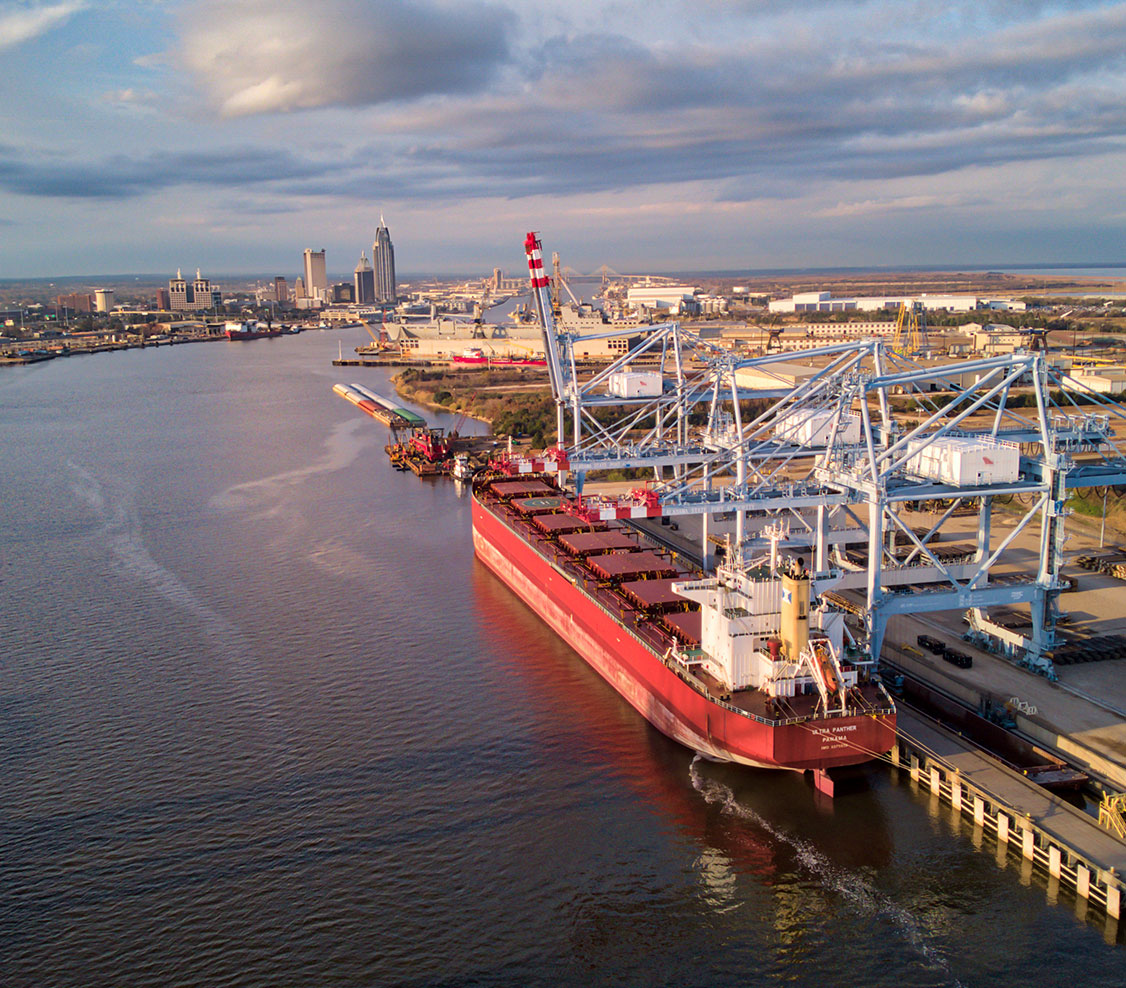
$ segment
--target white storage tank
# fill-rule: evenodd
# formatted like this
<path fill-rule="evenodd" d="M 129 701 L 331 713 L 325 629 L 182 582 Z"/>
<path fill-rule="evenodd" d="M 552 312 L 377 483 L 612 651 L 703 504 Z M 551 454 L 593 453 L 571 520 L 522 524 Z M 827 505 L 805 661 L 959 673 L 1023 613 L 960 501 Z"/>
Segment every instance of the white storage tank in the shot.
<path fill-rule="evenodd" d="M 918 477 L 956 486 L 978 486 L 1013 482 L 1018 479 L 1020 455 L 1018 445 L 986 438 L 970 437 L 943 437 L 925 446 L 922 440 L 913 440 L 907 447 L 913 454 L 905 463 L 905 471 Z"/>
<path fill-rule="evenodd" d="M 618 371 L 611 375 L 608 382 L 608 392 L 612 395 L 624 398 L 634 398 L 657 397 L 662 394 L 663 386 L 662 375 L 656 371 L 639 372 L 635 371 Z"/>
<path fill-rule="evenodd" d="M 838 412 L 832 409 L 812 410 L 806 409 L 792 412 L 779 418 L 774 429 L 774 435 L 777 439 L 801 445 L 814 446 L 825 446 L 833 434 L 834 420 Z M 846 444 L 856 444 L 860 442 L 861 422 L 859 415 L 848 413 L 840 416 L 840 423 L 837 432 L 837 441 Z"/>

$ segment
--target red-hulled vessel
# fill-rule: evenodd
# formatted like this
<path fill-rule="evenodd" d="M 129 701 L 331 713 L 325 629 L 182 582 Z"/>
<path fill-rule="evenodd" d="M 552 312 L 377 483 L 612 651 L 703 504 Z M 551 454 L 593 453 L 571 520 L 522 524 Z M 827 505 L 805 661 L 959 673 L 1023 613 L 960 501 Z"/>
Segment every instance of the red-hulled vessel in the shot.
<path fill-rule="evenodd" d="M 225 334 L 229 340 L 238 341 L 244 341 L 276 337 L 282 334 L 281 328 L 274 328 L 255 322 L 242 322 L 228 321 L 225 327 Z"/>
<path fill-rule="evenodd" d="M 723 564 L 713 578 L 686 569 L 630 528 L 582 517 L 582 506 L 544 476 L 514 479 L 496 472 L 477 479 L 472 498 L 474 552 L 659 731 L 709 758 L 753 766 L 813 771 L 819 788 L 832 794 L 828 769 L 869 761 L 888 752 L 894 741 L 895 706 L 880 683 L 866 678 L 864 663 L 841 647 L 843 616 L 811 597 L 811 576 L 792 560 L 785 571 Z"/>

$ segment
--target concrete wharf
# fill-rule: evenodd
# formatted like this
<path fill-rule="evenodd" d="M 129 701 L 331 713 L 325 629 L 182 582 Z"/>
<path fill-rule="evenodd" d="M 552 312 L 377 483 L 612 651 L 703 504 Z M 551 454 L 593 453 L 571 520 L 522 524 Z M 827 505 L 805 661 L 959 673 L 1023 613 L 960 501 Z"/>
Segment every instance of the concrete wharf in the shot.
<path fill-rule="evenodd" d="M 1020 734 L 1102 781 L 1106 789 L 1126 792 L 1126 718 L 1117 706 L 1118 698 L 1110 689 L 1099 695 L 1069 687 L 1065 677 L 1062 683 L 1051 683 L 1000 658 L 971 647 L 948 634 L 944 636 L 973 654 L 973 670 L 956 670 L 932 656 L 908 651 L 901 642 L 887 641 L 883 656 L 903 671 L 938 688 L 972 710 L 981 711 L 984 698 L 1003 708 L 1009 699 L 1019 699 L 1020 706 L 1009 704 L 1010 712 Z M 934 623 L 917 620 L 903 623 L 904 630 L 934 632 L 944 630 Z M 1104 664 L 1102 672 L 1113 674 L 1122 660 Z"/>
<path fill-rule="evenodd" d="M 925 716 L 900 704 L 898 708 L 898 743 L 891 756 L 894 764 L 909 771 L 912 781 L 952 807 L 957 815 L 995 840 L 999 863 L 1015 857 L 1024 869 L 1040 869 L 1047 874 L 1049 895 L 1054 898 L 1061 885 L 1075 891 L 1077 911 L 1084 915 L 1091 904 L 1105 911 L 1105 935 L 1109 942 L 1116 942 L 1121 915 L 1126 869 L 1126 843 L 1100 827 L 1092 817 L 1014 771 Z"/>
<path fill-rule="evenodd" d="M 384 358 L 373 359 L 351 358 L 336 358 L 332 360 L 332 366 L 343 367 L 372 367 L 376 368 L 391 367 L 445 366 L 449 361 L 433 361 L 421 359 Z"/>

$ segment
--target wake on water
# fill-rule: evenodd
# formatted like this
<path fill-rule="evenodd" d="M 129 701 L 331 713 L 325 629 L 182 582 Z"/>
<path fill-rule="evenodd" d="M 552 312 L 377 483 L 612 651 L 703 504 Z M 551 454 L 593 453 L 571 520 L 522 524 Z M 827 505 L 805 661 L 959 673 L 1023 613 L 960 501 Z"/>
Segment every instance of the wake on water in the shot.
<path fill-rule="evenodd" d="M 99 536 L 110 551 L 117 568 L 123 574 L 148 586 L 153 593 L 177 609 L 198 621 L 212 653 L 226 665 L 234 682 L 245 697 L 253 703 L 268 720 L 275 721 L 279 706 L 273 689 L 261 668 L 253 645 L 236 625 L 199 599 L 181 579 L 154 559 L 144 542 L 143 529 L 135 494 L 121 478 L 109 480 L 110 491 L 90 472 L 69 459 L 66 464 L 76 479 L 70 485 L 75 496 L 89 508 L 100 523 Z M 280 735 L 274 740 L 284 748 L 285 737 Z"/>
<path fill-rule="evenodd" d="M 371 447 L 374 433 L 360 420 L 353 419 L 335 426 L 324 442 L 324 454 L 316 461 L 295 469 L 233 485 L 213 496 L 209 503 L 214 510 L 224 513 L 247 512 L 251 518 L 271 517 L 280 524 L 280 532 L 270 544 L 288 549 L 293 557 L 303 556 L 319 570 L 337 578 L 365 581 L 373 565 L 372 559 L 351 549 L 340 538 L 317 539 L 311 536 L 300 501 L 288 493 L 311 478 L 349 468 Z"/>
<path fill-rule="evenodd" d="M 342 470 L 352 465 L 373 442 L 371 429 L 365 429 L 366 423 L 357 419 L 351 419 L 335 426 L 324 442 L 325 454 L 317 461 L 289 471 L 233 485 L 213 497 L 210 504 L 217 510 L 227 512 L 265 506 L 268 510 L 283 502 L 285 493 L 313 476 Z"/>
<path fill-rule="evenodd" d="M 923 931 L 912 915 L 875 887 L 861 873 L 848 871 L 833 864 L 810 843 L 775 826 L 751 808 L 740 803 L 731 789 L 722 783 L 704 778 L 700 772 L 701 755 L 696 755 L 690 765 L 690 779 L 693 787 L 709 805 L 719 806 L 721 811 L 750 822 L 779 843 L 787 845 L 793 850 L 800 865 L 819 880 L 824 888 L 841 896 L 865 917 L 886 919 L 929 966 L 943 973 L 956 988 L 966 988 L 953 974 L 946 959 L 927 943 Z"/>

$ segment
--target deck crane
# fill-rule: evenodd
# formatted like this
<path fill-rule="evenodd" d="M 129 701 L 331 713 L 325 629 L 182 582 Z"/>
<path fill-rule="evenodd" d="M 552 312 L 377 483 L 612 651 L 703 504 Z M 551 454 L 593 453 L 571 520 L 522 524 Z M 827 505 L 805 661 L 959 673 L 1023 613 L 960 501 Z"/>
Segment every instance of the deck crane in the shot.
<path fill-rule="evenodd" d="M 451 439 L 457 439 L 460 435 L 460 431 L 469 416 L 469 412 L 473 402 L 477 397 L 478 392 L 474 391 L 468 395 L 466 408 L 461 411 L 448 434 Z"/>
<path fill-rule="evenodd" d="M 791 526 L 789 546 L 810 546 L 814 579 L 858 595 L 870 655 L 878 657 L 893 616 L 943 611 L 966 613 L 977 640 L 1052 678 L 1068 494 L 1075 489 L 1126 484 L 1126 451 L 1116 444 L 1126 432 L 1126 409 L 1085 388 L 1074 399 L 1042 352 L 1016 352 L 941 366 L 923 366 L 879 339 L 828 345 L 802 354 L 812 360 L 807 375 L 787 376 L 785 352 L 745 358 L 674 323 L 644 327 L 636 344 L 605 367 L 580 377 L 575 356 L 588 341 L 621 332 L 581 334 L 560 330 L 554 322 L 540 241 L 532 232 L 524 241 L 557 413 L 558 445 L 541 456 L 498 461 L 497 468 L 514 473 L 559 472 L 580 491 L 587 471 L 653 468 L 655 480 L 625 496 L 584 496 L 580 510 L 587 519 L 699 516 L 706 552 L 710 533 L 733 532 L 737 546 L 759 547 L 769 526 L 783 520 Z M 957 507 L 968 505 L 977 513 L 977 532 L 956 560 L 938 544 L 938 534 Z M 1016 537 L 1040 529 L 1038 557 L 1026 573 L 999 576 L 994 571 Z M 990 607 L 1029 605 L 1032 631 L 1018 635 L 989 619 Z M 643 395 L 618 387 L 613 379 L 641 368 L 660 376 L 660 387 Z M 1004 532 L 990 527 L 996 497 L 1027 506 Z M 893 395 L 916 391 L 923 418 L 905 421 L 895 415 Z M 922 533 L 910 511 L 922 501 L 951 505 Z M 1031 387 L 1036 407 L 1012 401 L 1015 389 Z M 935 389 L 953 396 L 933 403 L 925 395 Z"/>
<path fill-rule="evenodd" d="M 564 276 L 558 252 L 553 252 L 552 256 L 553 262 L 552 295 L 554 316 L 559 319 L 562 309 L 562 292 L 565 292 L 575 306 L 579 306 L 583 303 L 577 298 Z"/>
<path fill-rule="evenodd" d="M 386 325 L 386 311 L 383 310 L 379 334 L 377 335 L 366 320 L 362 320 L 362 324 L 377 346 L 382 347 L 388 343 L 388 339 L 385 327 Z"/>

